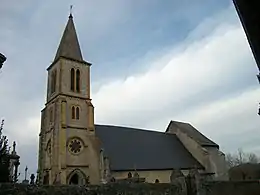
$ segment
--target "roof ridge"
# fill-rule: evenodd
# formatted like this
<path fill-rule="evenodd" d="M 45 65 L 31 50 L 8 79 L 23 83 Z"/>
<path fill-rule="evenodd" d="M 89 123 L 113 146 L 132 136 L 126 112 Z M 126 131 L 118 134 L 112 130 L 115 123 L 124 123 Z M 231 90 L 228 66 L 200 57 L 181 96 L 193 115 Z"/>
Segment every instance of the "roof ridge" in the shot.
<path fill-rule="evenodd" d="M 152 129 L 154 130 L 150 129 L 144 129 L 136 127 L 129 127 L 125 126 L 113 125 L 99 124 L 95 124 L 95 126 L 99 126 L 114 127 L 127 129 L 131 130 L 130 129 L 137 131 L 146 131 L 150 132 L 161 133 L 165 134 L 165 132 L 160 131 L 156 130 Z"/>
<path fill-rule="evenodd" d="M 171 120 L 171 121 L 171 122 L 178 123 L 187 124 L 191 124 L 188 122 L 181 121 Z"/>
<path fill-rule="evenodd" d="M 186 130 L 186 134 L 193 139 L 197 140 L 200 144 L 205 145 L 214 145 L 218 147 L 219 147 L 219 145 L 215 143 L 212 139 L 209 138 L 201 132 L 191 124 L 187 122 L 186 123 L 184 122 L 180 122 L 171 120 L 171 123 L 173 123 L 180 128 L 184 130 Z M 193 132 L 193 134 L 190 130 L 183 126 L 181 125 L 188 125 L 191 129 Z M 199 135 L 200 137 L 196 136 Z"/>

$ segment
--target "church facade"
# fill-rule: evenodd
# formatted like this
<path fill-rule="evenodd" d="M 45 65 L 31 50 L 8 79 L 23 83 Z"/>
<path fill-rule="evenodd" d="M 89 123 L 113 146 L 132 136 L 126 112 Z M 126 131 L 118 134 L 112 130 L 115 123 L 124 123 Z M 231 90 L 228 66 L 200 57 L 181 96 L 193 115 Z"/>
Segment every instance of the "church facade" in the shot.
<path fill-rule="evenodd" d="M 47 96 L 45 107 L 41 113 L 41 128 L 39 136 L 38 171 L 38 182 L 42 184 L 52 184 L 56 183 L 67 184 L 83 184 L 87 183 L 98 184 L 107 182 L 112 179 L 123 179 L 132 174 L 137 174 L 147 182 L 152 183 L 156 182 L 166 183 L 170 182 L 170 176 L 173 169 L 179 169 L 186 175 L 188 170 L 196 167 L 200 172 L 212 175 L 216 178 L 224 179 L 226 174 L 225 156 L 219 149 L 218 145 L 203 135 L 191 125 L 187 123 L 172 121 L 169 124 L 165 132 L 161 132 L 117 126 L 103 125 L 98 125 L 94 123 L 94 106 L 92 105 L 90 93 L 90 70 L 91 64 L 83 59 L 72 16 L 70 15 L 53 62 L 47 69 L 48 73 Z"/>

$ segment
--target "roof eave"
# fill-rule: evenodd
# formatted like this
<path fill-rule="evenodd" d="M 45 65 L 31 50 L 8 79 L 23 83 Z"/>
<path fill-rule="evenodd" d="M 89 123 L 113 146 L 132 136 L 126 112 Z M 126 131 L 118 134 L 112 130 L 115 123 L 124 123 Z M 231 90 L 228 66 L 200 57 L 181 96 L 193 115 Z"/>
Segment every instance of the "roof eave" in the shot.
<path fill-rule="evenodd" d="M 175 169 L 186 170 L 194 169 L 194 167 L 190 166 L 192 167 L 176 168 L 171 168 L 173 167 L 165 168 L 154 168 L 144 169 L 146 168 L 142 169 L 135 169 L 131 168 L 127 169 L 128 168 L 124 169 L 115 169 L 111 168 L 111 171 L 119 172 L 132 171 L 164 171 L 171 170 Z M 205 166 L 204 168 L 201 164 L 199 167 L 196 167 L 200 170 L 205 170 Z"/>
<path fill-rule="evenodd" d="M 59 57 L 51 63 L 51 64 L 47 69 L 47 71 L 49 71 L 53 65 L 59 61 L 59 59 L 65 59 L 80 63 L 90 66 L 92 65 L 92 64 L 86 61 L 82 60 L 77 60 L 72 58 L 61 56 Z"/>
<path fill-rule="evenodd" d="M 217 144 L 201 144 L 202 147 L 211 147 L 219 149 L 219 145 Z"/>

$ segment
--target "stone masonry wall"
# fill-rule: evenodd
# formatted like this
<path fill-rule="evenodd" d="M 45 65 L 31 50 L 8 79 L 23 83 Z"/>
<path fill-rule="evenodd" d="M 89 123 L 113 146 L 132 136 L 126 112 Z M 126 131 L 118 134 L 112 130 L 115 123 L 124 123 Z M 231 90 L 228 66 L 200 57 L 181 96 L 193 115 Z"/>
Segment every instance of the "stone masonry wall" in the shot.
<path fill-rule="evenodd" d="M 0 195 L 147 195 L 186 195 L 179 192 L 177 187 L 173 185 L 165 184 L 119 184 L 115 183 L 117 184 L 112 184 L 100 186 L 92 186 L 88 187 L 80 186 L 43 186 L 39 187 L 31 185 L 19 184 L 0 184 Z"/>
<path fill-rule="evenodd" d="M 80 186 L 41 186 L 41 187 L 29 185 L 21 184 L 0 184 L 0 195 L 167 195 L 186 195 L 185 193 L 180 192 L 180 189 L 174 185 L 170 184 L 120 184 L 116 183 L 112 184 L 100 186 L 92 186 L 88 187 Z M 199 191 L 199 195 L 260 195 L 260 183 L 257 181 L 230 182 L 229 182 L 207 182 L 203 183 Z M 194 194 L 187 194 L 192 195 Z"/>
<path fill-rule="evenodd" d="M 220 182 L 214 181 L 216 182 L 206 182 L 203 184 L 202 185 L 200 192 L 201 192 L 200 195 L 260 195 L 260 182 L 258 181 L 230 181 Z"/>

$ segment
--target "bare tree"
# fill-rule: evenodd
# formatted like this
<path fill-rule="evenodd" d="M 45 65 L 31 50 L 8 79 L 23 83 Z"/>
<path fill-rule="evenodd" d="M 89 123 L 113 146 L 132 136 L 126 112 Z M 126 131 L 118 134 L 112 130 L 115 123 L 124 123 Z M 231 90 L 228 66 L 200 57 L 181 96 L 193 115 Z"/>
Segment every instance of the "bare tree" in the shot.
<path fill-rule="evenodd" d="M 228 168 L 230 168 L 241 164 L 248 163 L 258 163 L 260 162 L 260 158 L 254 153 L 245 153 L 241 148 L 239 149 L 238 150 L 236 154 L 229 154 L 231 153 L 226 154 L 226 160 Z"/>
<path fill-rule="evenodd" d="M 248 156 L 248 161 L 252 163 L 259 163 L 260 161 L 259 157 L 255 154 L 253 153 L 249 153 Z"/>
<path fill-rule="evenodd" d="M 226 158 L 227 167 L 230 168 L 236 166 L 235 159 L 233 155 L 229 153 L 227 155 L 226 153 L 225 160 Z"/>

